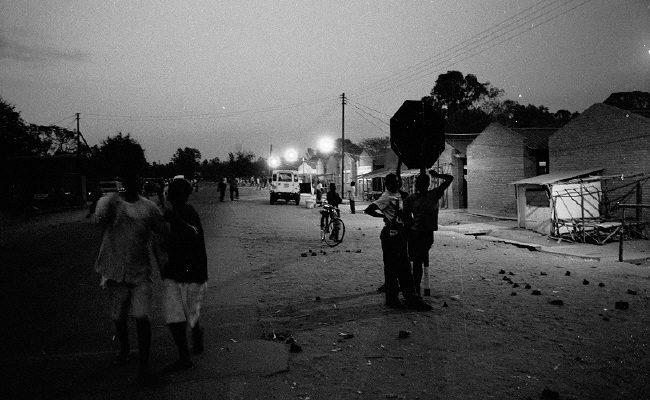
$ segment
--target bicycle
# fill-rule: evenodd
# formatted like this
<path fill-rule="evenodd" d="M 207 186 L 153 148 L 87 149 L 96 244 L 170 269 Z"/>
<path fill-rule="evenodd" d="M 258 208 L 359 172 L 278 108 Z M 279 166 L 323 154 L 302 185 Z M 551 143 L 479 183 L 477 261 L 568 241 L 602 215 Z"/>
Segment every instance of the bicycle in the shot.
<path fill-rule="evenodd" d="M 329 247 L 334 247 L 342 242 L 345 234 L 345 225 L 343 221 L 339 216 L 335 207 L 328 204 L 322 204 L 323 210 L 320 211 L 321 215 L 321 241 L 324 241 Z"/>

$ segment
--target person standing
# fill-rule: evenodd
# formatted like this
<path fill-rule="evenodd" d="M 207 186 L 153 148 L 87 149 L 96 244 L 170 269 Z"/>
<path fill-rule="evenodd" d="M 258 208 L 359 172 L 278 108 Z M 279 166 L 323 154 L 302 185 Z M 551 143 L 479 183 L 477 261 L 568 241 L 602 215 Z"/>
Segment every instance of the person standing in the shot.
<path fill-rule="evenodd" d="M 221 203 L 222 201 L 223 203 L 225 196 L 227 184 L 227 180 L 226 178 L 222 178 L 218 185 L 218 189 L 220 194 L 219 198 Z"/>
<path fill-rule="evenodd" d="M 135 173 L 131 172 L 124 179 L 125 192 L 116 193 L 100 198 L 95 211 L 97 223 L 104 229 L 101 245 L 94 269 L 101 275 L 101 286 L 107 290 L 110 308 L 109 312 L 115 326 L 117 337 L 120 343 L 120 350 L 114 362 L 115 365 L 127 365 L 130 350 L 127 320 L 130 311 L 136 322 L 139 357 L 138 377 L 141 383 L 148 383 L 150 378 L 149 371 L 149 358 L 151 339 L 150 319 L 152 298 L 152 271 L 162 264 L 158 238 L 164 233 L 162 214 L 154 203 L 140 195 L 140 181 Z"/>
<path fill-rule="evenodd" d="M 405 299 L 406 308 L 422 311 L 428 311 L 433 308 L 426 303 L 415 293 L 407 251 L 407 247 L 403 206 L 407 193 L 399 190 L 400 186 L 399 178 L 394 173 L 389 173 L 385 178 L 385 190 L 377 200 L 372 203 L 365 209 L 364 213 L 384 220 L 385 225 L 380 234 L 384 265 L 385 287 L 385 293 L 386 305 L 391 308 L 402 308 L 403 306 L 399 299 L 400 289 Z"/>
<path fill-rule="evenodd" d="M 239 200 L 238 182 L 237 178 L 233 177 L 232 176 L 229 183 L 230 197 L 231 201 L 238 200 Z"/>
<path fill-rule="evenodd" d="M 351 214 L 355 214 L 355 203 L 356 189 L 356 185 L 354 181 L 352 181 L 351 183 L 350 181 L 347 191 L 347 195 L 349 200 L 350 206 L 350 210 Z"/>
<path fill-rule="evenodd" d="M 198 215 L 194 208 L 187 202 L 192 190 L 191 183 L 184 179 L 176 179 L 171 182 L 168 196 L 172 207 L 163 214 L 170 226 L 167 246 L 168 252 L 168 263 L 161 271 L 164 289 L 163 304 L 165 319 L 178 350 L 179 360 L 165 369 L 169 371 L 174 371 L 187 369 L 193 366 L 188 348 L 187 333 L 188 324 L 192 333 L 192 349 L 195 354 L 200 354 L 204 351 L 203 330 L 199 323 L 201 301 L 204 297 L 207 287 L 207 259 L 203 229 Z"/>
<path fill-rule="evenodd" d="M 323 185 L 321 181 L 319 180 L 317 180 L 316 191 L 316 202 L 317 204 L 321 204 L 322 200 Z"/>
<path fill-rule="evenodd" d="M 439 174 L 433 170 L 429 170 L 431 177 L 443 179 L 442 184 L 429 191 L 430 180 L 429 176 L 425 174 L 418 175 L 415 184 L 415 192 L 406 199 L 404 211 L 406 215 L 410 217 L 412 224 L 407 232 L 409 257 L 412 263 L 415 291 L 419 295 L 421 291 L 421 283 L 424 271 L 428 272 L 429 262 L 429 252 L 434 240 L 434 233 L 438 228 L 438 204 L 445 191 L 452 184 L 453 176 L 446 174 Z M 425 282 L 425 295 L 430 295 L 427 272 Z"/>

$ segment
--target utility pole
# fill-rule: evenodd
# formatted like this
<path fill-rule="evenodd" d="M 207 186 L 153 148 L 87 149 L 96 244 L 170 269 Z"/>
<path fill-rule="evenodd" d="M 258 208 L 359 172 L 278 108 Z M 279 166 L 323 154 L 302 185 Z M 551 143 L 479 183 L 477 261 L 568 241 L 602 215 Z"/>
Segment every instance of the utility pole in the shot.
<path fill-rule="evenodd" d="M 77 144 L 77 157 L 80 157 L 81 153 L 81 145 L 80 126 L 80 113 L 76 113 L 76 124 Z"/>
<path fill-rule="evenodd" d="M 345 93 L 342 93 L 341 97 L 342 101 L 342 124 L 341 128 L 342 130 L 341 153 L 341 197 L 344 198 L 345 196 L 345 185 L 344 174 L 345 168 L 344 155 L 345 133 L 345 108 L 346 100 Z"/>

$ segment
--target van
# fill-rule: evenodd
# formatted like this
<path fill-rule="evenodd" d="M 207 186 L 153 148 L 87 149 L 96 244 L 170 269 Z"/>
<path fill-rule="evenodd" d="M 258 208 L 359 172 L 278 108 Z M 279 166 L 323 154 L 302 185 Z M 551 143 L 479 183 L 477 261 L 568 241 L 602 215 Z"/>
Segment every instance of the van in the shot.
<path fill-rule="evenodd" d="M 270 204 L 274 204 L 278 199 L 282 199 L 288 202 L 292 199 L 297 206 L 300 201 L 300 184 L 297 170 L 273 170 L 269 183 L 270 197 Z"/>

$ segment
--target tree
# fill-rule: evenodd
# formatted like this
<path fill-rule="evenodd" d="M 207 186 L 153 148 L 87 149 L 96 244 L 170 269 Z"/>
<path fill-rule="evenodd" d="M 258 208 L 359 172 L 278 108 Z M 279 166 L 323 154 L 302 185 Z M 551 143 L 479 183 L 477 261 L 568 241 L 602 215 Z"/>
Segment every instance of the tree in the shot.
<path fill-rule="evenodd" d="M 19 112 L 15 111 L 15 107 L 0 98 L 0 160 L 5 160 L 9 157 L 38 154 L 42 152 L 44 147 L 37 135 L 32 134 L 29 130 L 21 117 Z"/>
<path fill-rule="evenodd" d="M 383 154 L 386 150 L 390 149 L 390 136 L 381 137 L 369 138 L 362 140 L 358 145 L 369 154 L 373 158 Z"/>
<path fill-rule="evenodd" d="M 132 173 L 143 173 L 148 165 L 144 154 L 144 150 L 141 145 L 128 134 L 119 133 L 113 137 L 107 137 L 98 147 L 94 146 L 92 150 L 93 154 L 93 159 L 100 175 L 107 178 L 113 178 L 117 176 L 123 176 Z"/>
<path fill-rule="evenodd" d="M 439 75 L 429 96 L 422 99 L 431 101 L 431 106 L 437 109 L 443 110 L 447 123 L 447 132 L 458 133 L 481 132 L 489 123 L 490 119 L 487 112 L 480 107 L 503 94 L 501 90 L 492 86 L 489 82 L 479 82 L 476 76 L 472 74 L 464 75 L 458 71 L 448 71 L 447 73 Z"/>
<path fill-rule="evenodd" d="M 201 157 L 201 153 L 198 149 L 185 147 L 184 149 L 179 148 L 173 156 L 170 163 L 172 167 L 176 172 L 176 173 L 184 175 L 188 179 L 192 179 L 199 170 Z"/>
<path fill-rule="evenodd" d="M 345 139 L 345 143 L 344 148 L 345 152 L 352 154 L 358 155 L 359 154 L 363 151 L 363 148 L 352 142 L 348 139 Z M 335 148 L 333 152 L 335 154 L 340 154 L 341 150 L 341 139 L 337 137 L 335 144 Z"/>
<path fill-rule="evenodd" d="M 65 154 L 63 153 L 72 154 L 77 152 L 77 133 L 68 129 L 53 125 L 49 126 L 45 126 L 30 124 L 29 128 L 30 134 L 39 138 L 40 144 L 39 155 Z"/>
<path fill-rule="evenodd" d="M 554 114 L 549 112 L 548 108 L 544 106 L 537 106 L 529 104 L 525 106 L 513 100 L 506 100 L 493 108 L 491 116 L 492 120 L 498 122 L 507 127 L 522 128 L 542 128 L 561 127 L 578 114 L 570 112 L 566 110 L 559 110 Z"/>

